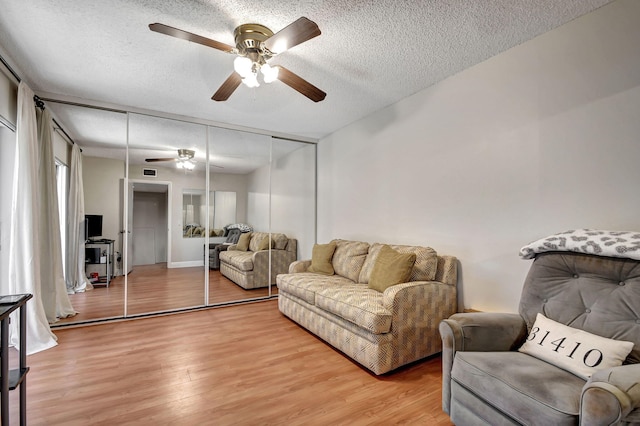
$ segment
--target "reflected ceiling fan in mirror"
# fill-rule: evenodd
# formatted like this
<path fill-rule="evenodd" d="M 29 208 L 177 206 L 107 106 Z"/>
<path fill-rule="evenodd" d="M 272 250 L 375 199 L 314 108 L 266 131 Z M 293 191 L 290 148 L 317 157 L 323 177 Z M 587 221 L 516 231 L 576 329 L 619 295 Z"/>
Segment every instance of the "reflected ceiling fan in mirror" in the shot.
<path fill-rule="evenodd" d="M 187 149 L 178 149 L 178 158 L 146 158 L 145 161 L 148 162 L 177 162 L 177 167 L 182 169 L 189 170 L 193 170 L 197 161 L 193 160 L 196 151 Z M 212 167 L 223 168 L 222 166 L 211 164 Z"/>
<path fill-rule="evenodd" d="M 279 65 L 271 66 L 268 62 L 271 58 L 293 47 L 322 34 L 317 24 L 305 17 L 301 17 L 275 34 L 265 26 L 253 23 L 240 25 L 234 31 L 236 47 L 159 23 L 150 24 L 149 28 L 153 31 L 204 45 L 224 52 L 238 55 L 234 62 L 234 72 L 229 76 L 212 97 L 216 101 L 226 101 L 242 82 L 249 87 L 259 87 L 258 75 L 262 74 L 264 83 L 270 83 L 279 80 L 308 98 L 315 102 L 321 101 L 326 97 L 326 93 L 286 68 Z"/>

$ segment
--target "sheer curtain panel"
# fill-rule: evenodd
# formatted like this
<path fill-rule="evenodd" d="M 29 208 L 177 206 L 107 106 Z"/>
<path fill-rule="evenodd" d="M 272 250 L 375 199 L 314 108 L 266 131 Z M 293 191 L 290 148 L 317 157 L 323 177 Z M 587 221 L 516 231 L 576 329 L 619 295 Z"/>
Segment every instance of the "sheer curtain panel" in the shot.
<path fill-rule="evenodd" d="M 85 276 L 85 238 L 83 225 L 85 212 L 84 207 L 84 198 L 82 174 L 82 156 L 80 148 L 75 143 L 72 147 L 72 151 L 70 171 L 70 183 L 68 203 L 67 232 L 67 237 L 68 245 L 66 286 L 68 294 L 72 294 L 86 291 L 94 288 Z"/>
<path fill-rule="evenodd" d="M 40 148 L 39 169 L 38 167 L 39 183 L 40 213 L 39 217 L 40 227 L 40 268 L 42 291 L 42 303 L 49 323 L 55 322 L 60 318 L 70 317 L 77 313 L 71 304 L 66 289 L 66 285 L 62 265 L 62 249 L 58 203 L 57 184 L 53 146 L 53 125 L 49 110 L 37 111 L 38 129 L 38 140 Z"/>
<path fill-rule="evenodd" d="M 39 248 L 41 244 L 39 232 L 38 170 L 39 160 L 36 115 L 33 99 L 34 92 L 22 81 L 18 88 L 17 143 L 15 154 L 11 216 L 11 225 L 9 267 L 9 289 L 2 289 L 12 294 L 31 293 L 34 297 L 27 304 L 27 354 L 41 351 L 56 345 L 56 336 L 51 332 L 42 302 L 42 294 L 40 260 L 41 256 Z M 10 326 L 10 343 L 15 346 L 19 346 L 18 319 L 14 318 Z"/>

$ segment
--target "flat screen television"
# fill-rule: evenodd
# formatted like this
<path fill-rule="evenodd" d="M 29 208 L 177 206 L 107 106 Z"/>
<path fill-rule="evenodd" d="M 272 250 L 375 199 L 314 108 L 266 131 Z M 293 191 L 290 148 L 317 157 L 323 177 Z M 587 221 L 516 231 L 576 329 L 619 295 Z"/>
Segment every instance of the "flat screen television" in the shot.
<path fill-rule="evenodd" d="M 85 215 L 85 236 L 86 240 L 102 236 L 102 231 L 103 215 Z"/>

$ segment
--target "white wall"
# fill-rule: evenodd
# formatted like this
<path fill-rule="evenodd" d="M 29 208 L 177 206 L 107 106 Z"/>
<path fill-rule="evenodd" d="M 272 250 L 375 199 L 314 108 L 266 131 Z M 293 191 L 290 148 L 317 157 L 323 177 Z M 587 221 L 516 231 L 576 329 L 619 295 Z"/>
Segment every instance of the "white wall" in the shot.
<path fill-rule="evenodd" d="M 439 253 L 455 255 L 461 261 L 460 306 L 491 311 L 517 311 L 522 283 L 531 262 L 518 259 L 518 248 L 535 239 L 564 230 L 584 227 L 617 230 L 639 230 L 640 130 L 640 1 L 620 0 L 477 65 L 322 139 L 318 148 L 318 243 L 338 238 L 433 246 Z"/>

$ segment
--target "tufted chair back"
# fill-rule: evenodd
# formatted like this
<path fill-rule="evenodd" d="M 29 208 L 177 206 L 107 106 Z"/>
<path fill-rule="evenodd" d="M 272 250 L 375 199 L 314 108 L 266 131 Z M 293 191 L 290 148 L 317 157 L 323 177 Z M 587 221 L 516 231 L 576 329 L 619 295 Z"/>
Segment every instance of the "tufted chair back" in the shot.
<path fill-rule="evenodd" d="M 525 320 L 530 331 L 538 312 L 549 318 L 566 325 L 608 338 L 636 342 L 634 348 L 627 358 L 626 363 L 640 363 L 640 261 L 621 258 L 603 257 L 579 253 L 565 252 L 549 252 L 537 255 L 530 269 L 525 281 L 519 307 L 519 313 Z"/>
<path fill-rule="evenodd" d="M 233 228 L 227 230 L 226 238 L 225 243 L 237 244 L 240 236 L 242 233 L 241 229 Z"/>

